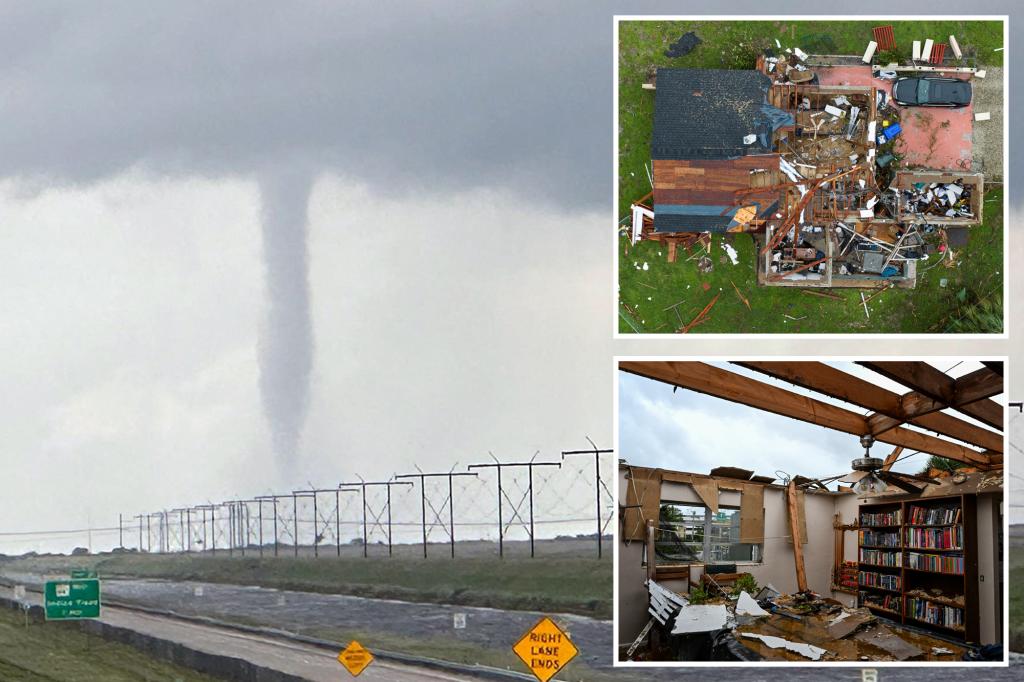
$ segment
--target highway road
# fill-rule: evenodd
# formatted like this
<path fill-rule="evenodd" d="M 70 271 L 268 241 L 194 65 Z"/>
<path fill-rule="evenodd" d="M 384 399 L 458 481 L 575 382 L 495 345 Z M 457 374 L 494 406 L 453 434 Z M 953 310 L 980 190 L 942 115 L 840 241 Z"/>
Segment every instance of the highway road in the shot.
<path fill-rule="evenodd" d="M 109 579 L 103 582 L 106 597 L 189 615 L 264 625 L 296 633 L 308 633 L 311 626 L 356 627 L 371 630 L 380 630 L 411 637 L 436 638 L 442 634 L 489 647 L 509 647 L 541 614 L 501 611 L 493 609 L 413 603 L 207 583 Z M 229 651 L 247 660 L 297 672 L 311 680 L 336 679 L 342 671 L 333 654 L 317 647 L 105 606 L 103 620 L 134 629 L 218 651 Z M 750 665 L 726 669 L 612 669 L 612 623 L 567 615 L 563 618 L 581 652 L 580 657 L 601 681 L 623 680 L 659 682 L 686 679 L 704 682 L 780 682 L 791 680 L 861 680 L 860 668 L 797 667 L 769 668 Z M 469 678 L 377 661 L 359 679 L 404 680 L 461 680 Z M 952 668 L 945 671 L 950 675 L 969 676 L 972 682 L 1007 682 L 1021 678 L 1024 665 L 1017 661 L 1009 668 Z M 882 682 L 909 682 L 919 680 L 925 668 L 878 668 Z M 467 629 L 453 631 L 451 613 L 467 613 Z M 39 576 L 5 574 L 34 584 Z M 565 680 L 578 680 L 569 667 Z"/>

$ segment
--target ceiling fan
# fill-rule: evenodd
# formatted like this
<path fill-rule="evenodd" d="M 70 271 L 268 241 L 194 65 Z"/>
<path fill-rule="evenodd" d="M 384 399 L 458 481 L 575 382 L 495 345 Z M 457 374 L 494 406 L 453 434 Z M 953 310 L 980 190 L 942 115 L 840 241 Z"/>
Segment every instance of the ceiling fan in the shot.
<path fill-rule="evenodd" d="M 825 482 L 838 480 L 844 482 L 852 483 L 853 490 L 860 496 L 869 496 L 884 492 L 891 485 L 909 493 L 918 494 L 922 492 L 926 484 L 936 483 L 934 479 L 926 477 L 883 469 L 884 461 L 880 458 L 871 456 L 870 449 L 876 441 L 872 434 L 865 434 L 860 437 L 860 444 L 866 449 L 863 457 L 856 458 L 851 463 L 852 471 L 820 481 Z"/>

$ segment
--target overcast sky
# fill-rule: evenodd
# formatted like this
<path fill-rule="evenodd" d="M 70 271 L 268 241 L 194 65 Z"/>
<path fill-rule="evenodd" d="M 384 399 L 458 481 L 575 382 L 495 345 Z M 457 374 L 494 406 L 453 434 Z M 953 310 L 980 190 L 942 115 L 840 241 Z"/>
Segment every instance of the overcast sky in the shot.
<path fill-rule="evenodd" d="M 723 351 L 729 343 L 613 343 L 611 193 L 612 15 L 617 12 L 686 12 L 688 3 L 545 3 L 377 2 L 231 3 L 0 3 L 0 283 L 0 373 L 5 378 L 0 414 L 0 465 L 5 485 L 0 532 L 113 525 L 118 515 L 315 484 L 327 485 L 356 473 L 371 477 L 483 460 L 488 449 L 508 459 L 582 446 L 586 435 L 607 446 L 612 436 L 612 353 Z M 758 350 L 820 352 L 821 344 L 766 342 Z M 0 536 L 0 553 L 43 547 L 31 541 Z M 974 11 L 1006 12 L 1011 3 L 977 3 Z M 765 11 L 763 2 L 739 2 L 729 9 Z M 886 350 L 907 352 L 921 346 L 894 341 Z M 934 352 L 955 353 L 955 343 L 936 343 Z"/>

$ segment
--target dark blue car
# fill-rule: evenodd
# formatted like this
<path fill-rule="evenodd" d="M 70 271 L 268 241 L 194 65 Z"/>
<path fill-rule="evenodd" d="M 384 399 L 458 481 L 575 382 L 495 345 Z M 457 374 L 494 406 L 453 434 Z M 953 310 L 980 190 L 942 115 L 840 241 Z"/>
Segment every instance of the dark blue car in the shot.
<path fill-rule="evenodd" d="M 953 78 L 937 77 L 901 77 L 894 83 L 892 91 L 892 99 L 902 106 L 924 106 L 957 108 L 965 106 L 971 102 L 972 92 L 971 84 L 967 81 Z"/>

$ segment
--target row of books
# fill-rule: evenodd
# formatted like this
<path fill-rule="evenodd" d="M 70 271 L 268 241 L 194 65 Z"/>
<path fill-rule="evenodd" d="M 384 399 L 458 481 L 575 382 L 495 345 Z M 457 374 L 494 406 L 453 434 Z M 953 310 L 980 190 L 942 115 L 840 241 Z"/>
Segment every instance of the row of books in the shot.
<path fill-rule="evenodd" d="M 865 563 L 885 566 L 900 567 L 900 553 L 896 552 L 861 548 L 859 551 L 859 559 L 861 563 Z"/>
<path fill-rule="evenodd" d="M 906 543 L 907 547 L 933 549 L 963 549 L 963 527 L 958 525 L 941 528 L 905 528 Z"/>
<path fill-rule="evenodd" d="M 939 604 L 915 597 L 908 597 L 906 601 L 906 616 L 914 618 L 929 623 L 954 628 L 962 628 L 964 624 L 964 614 L 963 609 L 947 605 Z"/>
<path fill-rule="evenodd" d="M 941 555 L 906 552 L 905 566 L 914 569 L 941 573 L 961 575 L 964 573 L 964 557 L 955 555 Z"/>
<path fill-rule="evenodd" d="M 863 586 L 876 587 L 897 591 L 901 590 L 901 577 L 898 575 L 886 574 L 874 572 L 859 572 L 859 584 Z"/>
<path fill-rule="evenodd" d="M 861 591 L 860 596 L 860 603 L 864 605 L 869 605 L 902 614 L 901 599 L 898 595 L 887 595 L 869 594 Z"/>
<path fill-rule="evenodd" d="M 961 518 L 961 507 L 939 508 L 930 508 L 915 506 L 911 506 L 909 510 L 909 523 L 916 525 L 936 525 L 955 524 L 960 522 Z"/>
<path fill-rule="evenodd" d="M 863 546 L 888 547 L 900 547 L 901 545 L 899 532 L 882 532 L 861 530 L 859 533 L 859 544 Z"/>
<path fill-rule="evenodd" d="M 884 526 L 901 525 L 901 521 L 902 513 L 900 509 L 894 511 L 881 513 L 860 513 L 860 526 Z"/>

